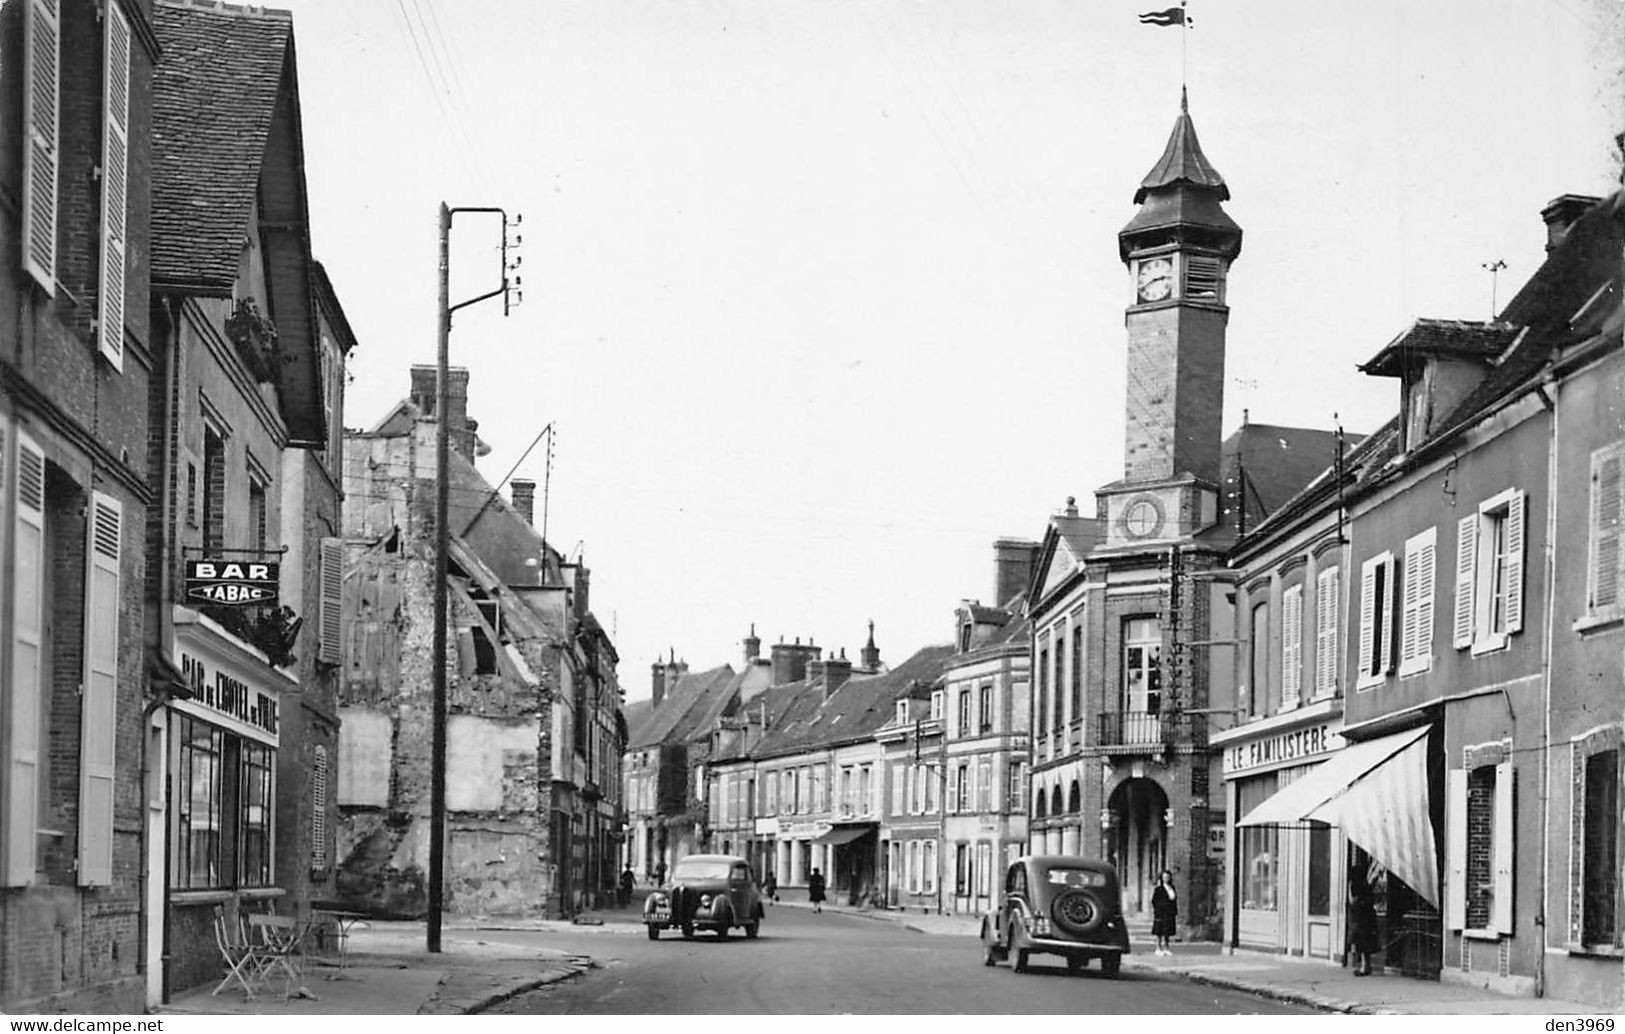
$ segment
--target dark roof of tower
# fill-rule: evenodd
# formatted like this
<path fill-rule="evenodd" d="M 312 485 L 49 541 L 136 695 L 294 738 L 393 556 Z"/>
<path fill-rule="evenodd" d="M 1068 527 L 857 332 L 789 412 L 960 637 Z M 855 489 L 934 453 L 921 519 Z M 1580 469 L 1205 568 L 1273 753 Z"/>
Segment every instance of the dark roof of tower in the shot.
<path fill-rule="evenodd" d="M 1134 197 L 1135 204 L 1142 203 L 1151 191 L 1183 182 L 1215 190 L 1219 201 L 1229 200 L 1230 194 L 1221 175 L 1203 153 L 1188 111 L 1188 98 L 1182 86 L 1181 109 L 1162 156 L 1143 180 Z"/>

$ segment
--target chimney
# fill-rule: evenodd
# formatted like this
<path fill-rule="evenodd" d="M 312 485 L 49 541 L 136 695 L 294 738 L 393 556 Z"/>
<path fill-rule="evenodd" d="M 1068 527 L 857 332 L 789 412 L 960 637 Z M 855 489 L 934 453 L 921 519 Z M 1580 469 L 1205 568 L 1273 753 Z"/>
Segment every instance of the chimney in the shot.
<path fill-rule="evenodd" d="M 658 708 L 664 697 L 665 689 L 665 667 L 662 663 L 657 661 L 651 666 L 652 680 L 652 695 L 653 705 Z"/>
<path fill-rule="evenodd" d="M 823 662 L 826 688 L 824 694 L 826 698 L 837 691 L 849 681 L 853 668 L 852 662 L 847 659 L 843 650 L 838 658 L 833 657 Z"/>
<path fill-rule="evenodd" d="M 771 647 L 772 685 L 780 685 L 801 681 L 807 677 L 808 660 L 815 660 L 821 656 L 821 649 L 811 644 L 802 645 L 797 637 L 795 644 L 788 644 L 781 641 Z"/>
<path fill-rule="evenodd" d="M 754 622 L 750 627 L 750 634 L 743 640 L 744 650 L 744 662 L 747 668 L 760 656 L 760 641 L 754 630 Z"/>
<path fill-rule="evenodd" d="M 1040 544 L 1029 540 L 1010 538 L 1002 538 L 994 542 L 995 560 L 995 591 L 993 597 L 995 605 L 1003 607 L 1027 589 L 1037 562 Z"/>
<path fill-rule="evenodd" d="M 815 685 L 819 684 L 824 679 L 826 663 L 823 659 L 810 659 L 806 665 L 806 677 L 809 682 Z M 823 691 L 823 695 L 826 700 L 830 691 L 826 685 Z"/>
<path fill-rule="evenodd" d="M 476 422 L 469 420 L 467 414 L 467 402 L 469 370 L 462 367 L 449 367 L 448 372 L 448 431 L 450 448 L 462 454 L 470 463 L 476 459 Z M 438 418 L 436 411 L 437 389 L 437 370 L 435 366 L 414 365 L 411 369 L 411 399 L 426 416 Z"/>
<path fill-rule="evenodd" d="M 1561 246 L 1573 226 L 1587 210 L 1600 202 L 1600 198 L 1586 195 L 1564 194 L 1550 201 L 1541 211 L 1541 216 L 1547 228 L 1547 242 L 1545 250 L 1549 254 Z"/>
<path fill-rule="evenodd" d="M 527 524 L 534 525 L 534 504 L 536 484 L 533 480 L 516 478 L 510 481 L 512 503 L 515 509 Z"/>
<path fill-rule="evenodd" d="M 864 669 L 872 672 L 880 670 L 880 652 L 874 641 L 874 622 L 872 618 L 868 623 L 868 630 L 869 634 L 867 642 L 861 653 L 861 662 Z"/>

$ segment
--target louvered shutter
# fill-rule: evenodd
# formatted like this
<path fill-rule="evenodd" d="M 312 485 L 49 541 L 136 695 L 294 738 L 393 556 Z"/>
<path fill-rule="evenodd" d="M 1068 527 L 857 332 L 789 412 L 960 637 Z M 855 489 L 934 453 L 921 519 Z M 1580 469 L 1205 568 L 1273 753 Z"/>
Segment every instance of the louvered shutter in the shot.
<path fill-rule="evenodd" d="M 1625 450 L 1616 447 L 1593 458 L 1592 489 L 1591 547 L 1589 561 L 1589 609 L 1595 611 L 1617 606 L 1620 602 L 1621 580 L 1621 518 L 1625 503 Z"/>
<path fill-rule="evenodd" d="M 1414 539 L 1407 542 L 1404 560 L 1402 600 L 1400 611 L 1400 670 L 1402 674 L 1410 671 L 1414 664 L 1419 626 L 1417 605 L 1420 583 L 1418 576 L 1418 544 Z"/>
<path fill-rule="evenodd" d="M 316 745 L 314 749 L 311 779 L 311 868 L 319 871 L 327 869 L 327 810 L 329 797 L 328 786 L 328 753 L 325 745 Z"/>
<path fill-rule="evenodd" d="M 81 700 L 82 712 L 78 860 L 78 883 L 88 886 L 104 886 L 112 883 L 112 837 L 116 742 L 117 684 L 119 652 L 121 505 L 116 499 L 93 492 L 89 528 L 85 631 L 85 675 Z"/>
<path fill-rule="evenodd" d="M 1466 897 L 1467 808 L 1467 772 L 1463 769 L 1451 769 L 1447 771 L 1446 822 L 1447 880 L 1445 891 L 1446 923 L 1448 929 L 1459 930 L 1465 927 Z"/>
<path fill-rule="evenodd" d="M 907 800 L 907 770 L 904 762 L 896 762 L 892 767 L 892 777 L 893 781 L 891 810 L 893 815 L 901 815 L 905 812 Z"/>
<path fill-rule="evenodd" d="M 43 549 L 45 465 L 43 453 L 31 439 L 19 432 L 16 444 L 12 532 L 13 554 L 12 632 L 7 764 L 3 884 L 9 887 L 34 883 L 40 711 L 42 697 Z"/>
<path fill-rule="evenodd" d="M 1300 697 L 1302 677 L 1301 663 L 1302 651 L 1302 585 L 1295 585 L 1288 588 L 1283 595 L 1282 660 L 1282 709 L 1296 708 Z"/>
<path fill-rule="evenodd" d="M 123 354 L 125 276 L 127 245 L 127 182 L 129 123 L 130 39 L 129 23 L 116 1 L 105 3 L 104 135 L 102 189 L 102 236 L 101 245 L 99 349 L 115 368 L 122 370 Z"/>
<path fill-rule="evenodd" d="M 1526 494 L 1519 490 L 1512 492 L 1507 511 L 1506 540 L 1507 555 L 1506 574 L 1508 593 L 1506 612 L 1506 630 L 1509 634 L 1520 632 L 1523 624 L 1525 522 Z"/>
<path fill-rule="evenodd" d="M 1375 580 L 1379 559 L 1365 561 L 1361 570 L 1361 593 L 1358 655 L 1359 671 L 1358 679 L 1362 682 L 1372 677 L 1378 645 L 1375 624 L 1375 611 L 1376 593 Z"/>
<path fill-rule="evenodd" d="M 1435 572 L 1436 534 L 1433 528 L 1407 541 L 1404 572 L 1404 596 L 1401 644 L 1401 674 L 1423 671 L 1431 667 L 1431 655 Z"/>
<path fill-rule="evenodd" d="M 953 766 L 949 771 L 947 794 L 947 800 L 945 804 L 945 810 L 949 813 L 958 813 L 958 795 L 959 773 L 958 766 Z"/>
<path fill-rule="evenodd" d="M 1334 567 L 1319 574 L 1317 578 L 1316 625 L 1316 692 L 1318 696 L 1330 695 L 1336 691 L 1338 663 L 1338 611 L 1339 569 Z"/>
<path fill-rule="evenodd" d="M 1496 765 L 1494 813 L 1493 852 L 1494 891 L 1491 924 L 1493 929 L 1510 935 L 1513 931 L 1512 927 L 1514 888 L 1513 863 L 1515 847 L 1515 797 L 1514 770 L 1510 761 Z"/>
<path fill-rule="evenodd" d="M 1477 558 L 1478 516 L 1474 514 L 1459 518 L 1457 528 L 1457 549 L 1453 633 L 1453 644 L 1456 649 L 1468 648 L 1473 641 L 1476 599 L 1475 590 Z"/>
<path fill-rule="evenodd" d="M 343 541 L 337 538 L 323 538 L 320 543 L 319 572 L 318 637 L 318 661 L 336 666 L 342 662 L 342 635 Z"/>
<path fill-rule="evenodd" d="M 26 43 L 24 53 L 24 87 L 22 102 L 23 137 L 22 214 L 23 267 L 48 294 L 54 294 L 55 277 L 57 190 L 59 153 L 59 51 L 60 25 L 58 0 L 27 0 Z"/>
<path fill-rule="evenodd" d="M 1377 629 L 1381 655 L 1380 673 L 1384 675 L 1391 674 L 1396 668 L 1396 605 L 1400 600 L 1400 593 L 1396 578 L 1397 565 L 1392 555 L 1387 553 L 1382 561 L 1383 579 L 1383 591 L 1386 597 L 1383 617 Z"/>

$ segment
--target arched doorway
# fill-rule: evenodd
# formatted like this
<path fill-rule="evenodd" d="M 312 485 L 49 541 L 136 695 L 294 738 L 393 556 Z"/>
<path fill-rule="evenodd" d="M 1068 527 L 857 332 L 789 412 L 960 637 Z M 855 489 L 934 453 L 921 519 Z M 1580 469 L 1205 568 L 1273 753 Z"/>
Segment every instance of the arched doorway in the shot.
<path fill-rule="evenodd" d="M 1167 859 L 1167 825 L 1168 797 L 1158 783 L 1149 778 L 1137 777 L 1123 781 L 1111 794 L 1108 804 L 1109 829 L 1107 835 L 1108 860 L 1116 867 L 1121 882 L 1124 910 L 1131 913 L 1148 913 L 1150 909 L 1150 894 Z"/>

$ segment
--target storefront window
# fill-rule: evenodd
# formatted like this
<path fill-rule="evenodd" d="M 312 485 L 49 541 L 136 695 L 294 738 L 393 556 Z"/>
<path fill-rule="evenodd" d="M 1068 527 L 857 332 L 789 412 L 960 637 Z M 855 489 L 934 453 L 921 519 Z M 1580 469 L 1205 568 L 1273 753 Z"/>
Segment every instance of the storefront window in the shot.
<path fill-rule="evenodd" d="M 1279 864 L 1279 829 L 1274 826 L 1250 826 L 1239 829 L 1239 878 L 1242 909 L 1274 912 L 1277 908 L 1277 876 Z M 1263 776 L 1241 782 L 1238 787 L 1238 814 L 1244 816 L 1276 792 L 1279 778 L 1271 773 Z"/>
<path fill-rule="evenodd" d="M 238 872 L 239 886 L 251 887 L 266 886 L 272 884 L 271 829 L 273 804 L 272 789 L 272 773 L 274 753 L 268 746 L 242 740 L 241 747 L 242 758 L 238 817 L 239 857 Z"/>
<path fill-rule="evenodd" d="M 1310 822 L 1309 830 L 1308 914 L 1312 916 L 1330 916 L 1330 883 L 1331 827 L 1324 823 Z"/>
<path fill-rule="evenodd" d="M 224 733 L 220 729 L 183 716 L 178 723 L 179 762 L 177 769 L 180 785 L 176 797 L 180 809 L 177 819 L 179 837 L 175 885 L 185 888 L 212 888 L 221 886 L 220 863 L 223 806 L 221 764 L 224 747 Z"/>

